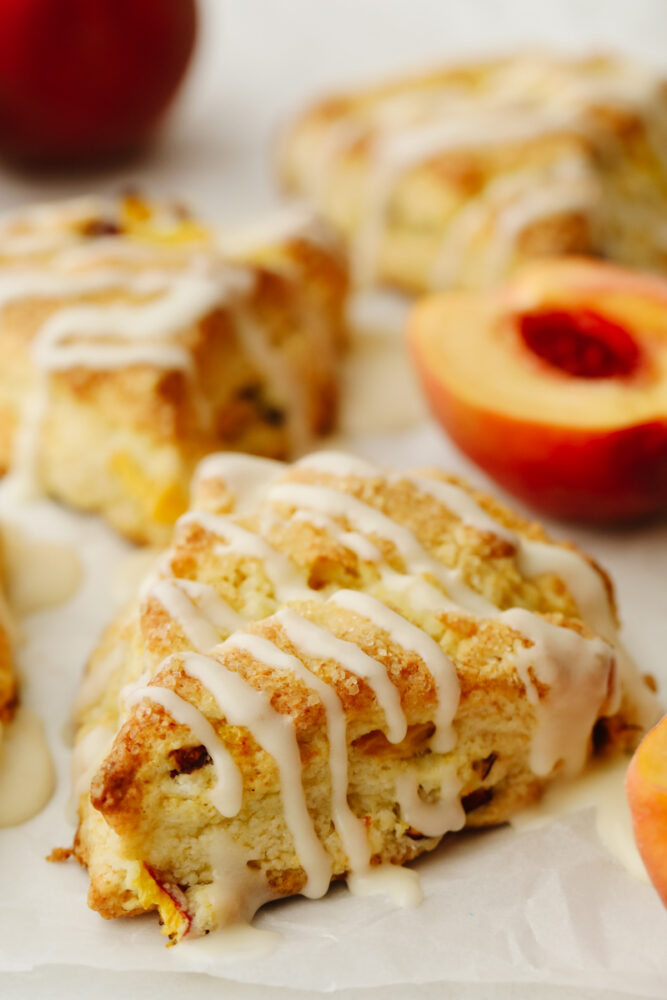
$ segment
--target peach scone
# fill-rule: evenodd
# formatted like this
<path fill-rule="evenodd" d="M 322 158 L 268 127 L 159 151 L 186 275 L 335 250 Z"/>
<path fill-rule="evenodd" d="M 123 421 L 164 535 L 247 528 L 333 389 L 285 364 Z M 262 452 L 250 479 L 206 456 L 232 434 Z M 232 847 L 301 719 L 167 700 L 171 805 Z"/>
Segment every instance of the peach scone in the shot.
<path fill-rule="evenodd" d="M 448 831 L 499 823 L 539 797 L 554 777 L 578 773 L 592 754 L 632 748 L 655 714 L 653 696 L 619 645 L 611 581 L 594 562 L 455 478 L 433 469 L 393 474 L 351 456 L 323 452 L 289 465 L 236 454 L 209 456 L 195 475 L 191 509 L 178 520 L 172 542 L 135 601 L 109 628 L 89 665 L 76 705 L 75 791 L 79 820 L 74 853 L 90 872 L 89 904 L 107 919 L 157 910 L 172 941 L 249 919 L 263 902 L 297 893 L 319 898 L 335 878 L 359 888 L 437 845 Z"/>
<path fill-rule="evenodd" d="M 0 469 L 11 472 L 24 489 L 39 489 L 77 508 L 100 512 L 117 528 L 137 541 L 166 542 L 173 523 L 186 507 L 189 481 L 197 460 L 220 447 L 282 458 L 302 453 L 315 436 L 330 429 L 335 416 L 346 275 L 335 240 L 304 211 L 288 211 L 236 232 L 215 234 L 176 208 L 152 205 L 130 196 L 123 199 L 86 198 L 16 211 L 0 220 Z"/>
<path fill-rule="evenodd" d="M 601 255 L 632 265 L 664 270 L 667 263 L 667 234 L 663 221 L 667 204 L 667 99 L 664 81 L 653 72 L 617 57 L 562 57 L 536 52 L 446 68 L 321 101 L 298 118 L 286 133 L 280 152 L 280 172 L 286 187 L 307 197 L 340 231 L 350 244 L 355 273 L 360 283 L 378 279 L 412 291 L 456 286 L 479 287 L 494 283 L 527 256 L 573 253 Z"/>

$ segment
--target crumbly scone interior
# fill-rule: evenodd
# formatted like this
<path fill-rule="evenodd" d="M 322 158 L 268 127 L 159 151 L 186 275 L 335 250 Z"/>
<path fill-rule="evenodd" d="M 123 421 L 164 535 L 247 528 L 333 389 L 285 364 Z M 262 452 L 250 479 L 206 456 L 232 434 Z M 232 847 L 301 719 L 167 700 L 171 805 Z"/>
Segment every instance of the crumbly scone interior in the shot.
<path fill-rule="evenodd" d="M 496 501 L 433 469 L 394 475 L 349 456 L 323 452 L 291 466 L 244 456 L 214 456 L 204 462 L 196 478 L 191 509 L 178 523 L 172 543 L 137 601 L 111 626 L 88 668 L 75 710 L 79 729 L 74 764 L 79 816 L 75 853 L 90 870 L 90 904 L 107 918 L 158 908 L 168 935 L 199 934 L 251 915 L 262 901 L 299 892 L 318 897 L 334 878 L 364 874 L 379 864 L 400 864 L 435 846 L 448 830 L 500 822 L 536 798 L 555 775 L 580 771 L 593 749 L 632 747 L 654 711 L 650 694 L 616 643 L 616 622 L 611 585 L 602 570 L 572 547 L 552 543 L 540 528 L 513 515 Z"/>
<path fill-rule="evenodd" d="M 288 131 L 281 149 L 280 171 L 287 188 L 304 194 L 339 228 L 349 242 L 356 276 L 363 283 L 377 278 L 414 291 L 430 288 L 486 286 L 500 279 L 527 256 L 584 253 L 602 255 L 634 266 L 665 267 L 664 241 L 656 221 L 664 212 L 667 186 L 664 164 L 665 86 L 658 75 L 627 60 L 605 57 L 559 58 L 544 52 L 524 52 L 512 57 L 452 67 L 324 101 L 305 112 Z"/>
<path fill-rule="evenodd" d="M 295 211 L 274 223 L 268 218 L 250 237 L 224 240 L 180 212 L 130 199 L 86 199 L 23 210 L 1 220 L 0 293 L 3 375 L 0 379 L 0 466 L 33 492 L 39 489 L 79 508 L 101 511 L 115 526 L 138 541 L 167 542 L 174 519 L 186 508 L 189 480 L 200 457 L 222 447 L 283 458 L 304 451 L 314 437 L 330 429 L 335 418 L 346 277 L 341 258 L 329 236 L 306 213 Z"/>

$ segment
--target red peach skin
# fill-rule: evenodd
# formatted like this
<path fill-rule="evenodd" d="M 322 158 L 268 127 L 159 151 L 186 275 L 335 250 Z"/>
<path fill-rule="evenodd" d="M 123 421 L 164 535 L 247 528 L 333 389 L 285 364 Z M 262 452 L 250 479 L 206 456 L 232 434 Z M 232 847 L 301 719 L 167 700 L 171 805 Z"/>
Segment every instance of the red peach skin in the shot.
<path fill-rule="evenodd" d="M 144 140 L 169 103 L 185 72 L 194 46 L 196 17 L 195 0 L 0 0 L 0 150 L 16 157 L 38 161 L 72 161 L 125 152 Z"/>
<path fill-rule="evenodd" d="M 477 408 L 456 397 L 429 367 L 417 350 L 413 348 L 413 356 L 432 411 L 459 448 L 503 487 L 529 504 L 550 515 L 594 521 L 611 521 L 638 518 L 667 508 L 667 421 L 660 420 L 610 431 L 556 427 L 514 419 L 503 414 Z"/>
<path fill-rule="evenodd" d="M 648 873 L 663 902 L 667 907 L 667 715 L 643 739 L 634 755 L 627 773 L 626 786 L 633 822 L 635 838 Z"/>

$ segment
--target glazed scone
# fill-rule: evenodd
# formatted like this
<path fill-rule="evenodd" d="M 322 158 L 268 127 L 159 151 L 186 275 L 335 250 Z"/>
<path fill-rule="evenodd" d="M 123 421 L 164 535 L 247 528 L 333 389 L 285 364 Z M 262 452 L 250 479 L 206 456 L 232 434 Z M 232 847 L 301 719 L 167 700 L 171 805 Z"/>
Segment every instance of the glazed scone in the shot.
<path fill-rule="evenodd" d="M 186 509 L 189 480 L 199 458 L 222 447 L 282 458 L 302 453 L 316 436 L 330 429 L 335 418 L 346 275 L 335 241 L 302 210 L 287 211 L 254 227 L 220 236 L 175 209 L 147 204 L 137 199 L 83 199 L 18 211 L 0 221 L 0 470 L 11 470 L 23 489 L 39 489 L 77 508 L 101 512 L 116 528 L 139 542 L 166 543 L 174 520 Z"/>
<path fill-rule="evenodd" d="M 90 873 L 89 904 L 106 918 L 158 910 L 168 936 L 198 935 L 251 916 L 263 902 L 296 893 L 320 897 L 333 879 L 351 878 L 353 887 L 363 887 L 381 864 L 397 866 L 436 846 L 447 831 L 499 823 L 537 798 L 556 775 L 579 773 L 591 753 L 632 748 L 656 712 L 653 697 L 619 646 L 611 582 L 598 566 L 571 546 L 553 543 L 538 526 L 522 520 L 491 498 L 434 469 L 394 474 L 340 453 L 316 453 L 290 466 L 246 456 L 210 456 L 196 474 L 191 509 L 178 521 L 172 544 L 132 605 L 110 627 L 89 665 L 75 709 L 78 730 L 73 765 L 79 820 L 74 852 Z"/>
<path fill-rule="evenodd" d="M 281 147 L 279 169 L 286 188 L 307 197 L 341 232 L 349 244 L 358 282 L 381 280 L 411 291 L 450 287 L 482 287 L 496 282 L 527 256 L 574 253 L 600 255 L 632 265 L 663 270 L 667 264 L 667 232 L 662 221 L 667 207 L 667 91 L 658 74 L 616 57 L 559 57 L 540 52 L 457 66 L 322 101 L 300 116 L 288 130 Z"/>

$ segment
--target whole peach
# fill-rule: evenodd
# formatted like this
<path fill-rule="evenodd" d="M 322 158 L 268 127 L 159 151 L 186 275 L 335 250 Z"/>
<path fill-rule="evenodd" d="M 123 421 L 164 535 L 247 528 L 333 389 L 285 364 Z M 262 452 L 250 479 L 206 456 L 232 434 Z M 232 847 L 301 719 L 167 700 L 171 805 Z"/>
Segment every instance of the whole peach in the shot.
<path fill-rule="evenodd" d="M 195 0 L 0 0 L 0 150 L 17 158 L 43 162 L 70 162 L 82 159 L 97 159 L 131 150 L 147 137 L 170 102 L 186 70 L 194 45 L 196 25 Z"/>
<path fill-rule="evenodd" d="M 649 875 L 663 901 L 667 907 L 667 715 L 644 737 L 633 758 L 627 773 L 626 786 L 633 822 L 635 838 Z"/>

